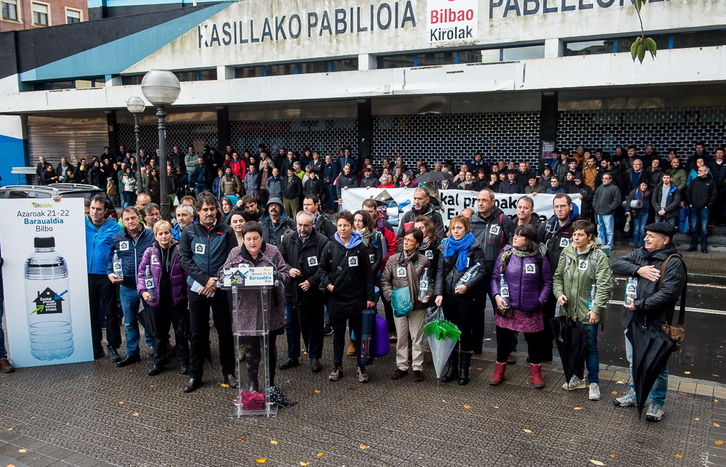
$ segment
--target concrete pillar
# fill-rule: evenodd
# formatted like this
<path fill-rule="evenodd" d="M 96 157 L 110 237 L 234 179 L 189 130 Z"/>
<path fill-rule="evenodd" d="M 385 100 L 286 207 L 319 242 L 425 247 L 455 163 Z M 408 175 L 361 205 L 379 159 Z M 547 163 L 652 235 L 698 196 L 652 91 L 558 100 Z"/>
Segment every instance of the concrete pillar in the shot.
<path fill-rule="evenodd" d="M 222 80 L 233 79 L 235 78 L 234 67 L 221 65 L 216 67 L 217 69 L 217 80 Z"/>
<path fill-rule="evenodd" d="M 556 38 L 545 39 L 544 52 L 544 58 L 555 58 L 563 56 L 563 40 Z"/>
<path fill-rule="evenodd" d="M 359 71 L 372 70 L 376 69 L 377 65 L 376 62 L 376 58 L 374 55 L 366 54 L 359 54 Z"/>
<path fill-rule="evenodd" d="M 540 141 L 541 147 L 539 172 L 541 173 L 544 163 L 551 161 L 547 157 L 556 146 L 557 140 L 558 106 L 558 91 L 546 91 L 542 93 L 540 117 Z"/>

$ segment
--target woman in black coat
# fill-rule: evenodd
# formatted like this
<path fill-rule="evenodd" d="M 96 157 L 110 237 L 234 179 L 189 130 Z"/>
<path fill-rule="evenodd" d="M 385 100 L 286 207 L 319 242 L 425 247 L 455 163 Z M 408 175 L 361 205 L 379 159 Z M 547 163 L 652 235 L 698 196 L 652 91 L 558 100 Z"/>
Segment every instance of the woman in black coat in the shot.
<path fill-rule="evenodd" d="M 362 310 L 374 306 L 374 275 L 370 266 L 368 252 L 361 235 L 353 230 L 354 216 L 348 211 L 341 211 L 336 215 L 337 232 L 324 250 L 317 273 L 320 283 L 320 289 L 326 293 L 328 302 L 328 311 L 334 333 L 333 344 L 333 360 L 334 368 L 329 377 L 329 381 L 338 381 L 342 375 L 342 366 L 346 327 L 347 325 L 354 332 L 356 340 L 356 348 L 360 350 L 360 323 Z M 358 364 L 358 380 L 363 383 L 369 381 L 364 365 Z"/>
<path fill-rule="evenodd" d="M 449 235 L 440 246 L 441 255 L 439 260 L 435 286 L 435 305 L 443 307 L 445 317 L 457 325 L 461 333 L 458 347 L 453 350 L 448 362 L 448 369 L 441 381 L 447 383 L 458 377 L 458 385 L 466 385 L 469 381 L 469 368 L 473 353 L 472 334 L 475 313 L 484 313 L 485 296 L 482 292 L 485 288 L 486 280 L 484 272 L 484 253 L 480 244 L 472 235 L 469 220 L 460 214 L 451 220 L 449 226 Z M 465 281 L 467 275 L 472 275 Z"/>

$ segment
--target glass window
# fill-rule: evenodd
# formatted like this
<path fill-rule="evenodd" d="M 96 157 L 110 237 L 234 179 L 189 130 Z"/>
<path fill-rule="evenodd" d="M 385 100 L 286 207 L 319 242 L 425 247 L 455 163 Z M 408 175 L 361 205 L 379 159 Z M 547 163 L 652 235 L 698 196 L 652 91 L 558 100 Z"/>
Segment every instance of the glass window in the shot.
<path fill-rule="evenodd" d="M 216 67 L 215 69 L 201 70 L 199 70 L 198 75 L 198 80 L 204 81 L 207 80 L 216 80 L 217 78 L 217 72 Z"/>
<path fill-rule="evenodd" d="M 409 67 L 414 67 L 415 59 L 414 55 L 397 55 L 395 56 L 381 56 L 377 58 L 377 67 L 380 69 L 390 68 Z"/>
<path fill-rule="evenodd" d="M 122 76 L 122 84 L 125 85 L 140 85 L 143 78 L 143 75 L 133 75 L 131 76 Z"/>
<path fill-rule="evenodd" d="M 282 64 L 280 65 L 269 65 L 267 68 L 267 76 L 277 76 L 295 74 L 295 64 Z"/>
<path fill-rule="evenodd" d="M 332 66 L 332 72 L 349 71 L 354 71 L 358 70 L 359 64 L 357 56 L 356 58 L 342 59 L 338 60 L 334 60 L 331 62 Z"/>
<path fill-rule="evenodd" d="M 33 24 L 40 26 L 49 26 L 48 5 L 37 3 L 32 3 L 32 10 Z"/>
<path fill-rule="evenodd" d="M 565 44 L 565 56 L 571 56 L 613 53 L 613 40 L 596 40 L 594 41 L 570 42 Z"/>
<path fill-rule="evenodd" d="M 75 10 L 66 8 L 66 23 L 69 24 L 78 23 L 82 21 L 82 12 L 78 10 Z"/>
<path fill-rule="evenodd" d="M 265 76 L 265 71 L 264 67 L 260 66 L 261 67 L 239 67 L 235 68 L 235 78 L 242 78 L 261 77 Z"/>
<path fill-rule="evenodd" d="M 298 67 L 299 73 L 303 74 L 308 73 L 324 73 L 329 71 L 329 61 L 320 61 L 318 62 L 314 62 L 300 63 Z"/>
<path fill-rule="evenodd" d="M 673 48 L 681 48 L 702 47 L 726 45 L 726 30 L 721 30 L 717 31 L 708 31 L 692 33 L 680 34 L 674 35 Z"/>
<path fill-rule="evenodd" d="M 482 63 L 482 52 L 479 50 L 471 50 L 469 51 L 463 51 L 459 52 L 459 63 Z"/>
<path fill-rule="evenodd" d="M 621 38 L 616 40 L 617 52 L 625 52 L 630 53 L 630 48 L 632 44 L 636 37 L 629 37 L 627 38 Z M 646 36 L 653 38 L 657 45 L 658 50 L 663 50 L 669 48 L 669 40 L 667 35 L 659 35 L 655 36 L 651 35 L 652 36 Z"/>
<path fill-rule="evenodd" d="M 530 46 L 507 48 L 502 49 L 502 61 L 512 61 L 533 59 L 540 58 L 544 58 L 544 45 L 536 45 L 534 46 Z"/>
<path fill-rule="evenodd" d="M 433 53 L 419 54 L 418 59 L 418 66 L 431 66 L 451 64 L 455 63 L 455 52 L 435 52 Z"/>
<path fill-rule="evenodd" d="M 5 0 L 1 2 L 1 9 L 2 19 L 7 20 L 19 21 L 18 15 L 17 0 Z"/>

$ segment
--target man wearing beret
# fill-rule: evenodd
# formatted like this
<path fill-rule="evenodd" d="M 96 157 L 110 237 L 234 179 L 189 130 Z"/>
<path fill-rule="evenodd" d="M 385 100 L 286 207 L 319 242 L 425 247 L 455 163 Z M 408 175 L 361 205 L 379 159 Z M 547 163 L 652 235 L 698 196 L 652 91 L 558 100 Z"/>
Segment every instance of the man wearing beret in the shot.
<path fill-rule="evenodd" d="M 666 222 L 657 222 L 645 226 L 646 233 L 643 247 L 637 249 L 625 256 L 620 257 L 612 262 L 613 273 L 637 278 L 637 294 L 633 304 L 624 304 L 622 323 L 626 330 L 632 319 L 643 315 L 649 321 L 659 326 L 661 313 L 665 312 L 666 321 L 671 325 L 676 304 L 686 279 L 686 268 L 680 255 L 674 256 L 669 260 L 661 283 L 661 268 L 667 257 L 679 254 L 672 242 L 676 227 Z M 666 366 L 658 377 L 650 393 L 647 404 L 646 420 L 652 422 L 660 421 L 663 417 L 666 394 L 668 386 L 668 371 Z M 626 336 L 626 356 L 631 366 L 631 381 L 629 390 L 613 401 L 616 406 L 627 407 L 636 405 L 636 395 L 632 375 L 632 344 Z M 632 339 L 637 339 L 640 335 L 633 335 Z"/>

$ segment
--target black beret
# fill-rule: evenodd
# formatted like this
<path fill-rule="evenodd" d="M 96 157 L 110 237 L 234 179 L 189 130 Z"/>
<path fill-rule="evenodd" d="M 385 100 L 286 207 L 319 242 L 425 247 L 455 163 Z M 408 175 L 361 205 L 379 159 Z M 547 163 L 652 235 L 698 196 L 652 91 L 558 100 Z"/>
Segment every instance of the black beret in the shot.
<path fill-rule="evenodd" d="M 667 222 L 655 222 L 645 226 L 645 230 L 648 231 L 662 234 L 669 237 L 673 237 L 675 235 L 676 231 L 675 227 L 671 224 Z"/>

